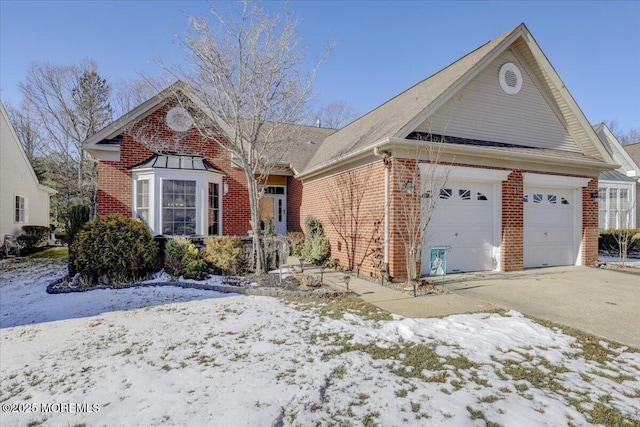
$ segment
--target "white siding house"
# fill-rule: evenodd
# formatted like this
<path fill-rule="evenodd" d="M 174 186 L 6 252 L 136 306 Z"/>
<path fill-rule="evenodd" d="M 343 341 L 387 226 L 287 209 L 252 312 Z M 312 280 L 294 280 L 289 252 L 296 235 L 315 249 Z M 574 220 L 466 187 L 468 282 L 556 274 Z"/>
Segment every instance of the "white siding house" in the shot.
<path fill-rule="evenodd" d="M 602 172 L 599 177 L 599 230 L 627 228 L 634 228 L 638 227 L 637 214 L 637 190 L 640 183 L 640 168 L 604 123 L 592 126 L 617 165 L 621 165 L 617 170 Z"/>
<path fill-rule="evenodd" d="M 40 184 L 11 124 L 4 106 L 0 102 L 0 244 L 5 235 L 17 235 L 21 233 L 22 226 L 29 225 L 49 226 L 50 221 L 49 214 L 50 210 L 49 203 L 50 195 L 54 194 L 55 190 Z"/>

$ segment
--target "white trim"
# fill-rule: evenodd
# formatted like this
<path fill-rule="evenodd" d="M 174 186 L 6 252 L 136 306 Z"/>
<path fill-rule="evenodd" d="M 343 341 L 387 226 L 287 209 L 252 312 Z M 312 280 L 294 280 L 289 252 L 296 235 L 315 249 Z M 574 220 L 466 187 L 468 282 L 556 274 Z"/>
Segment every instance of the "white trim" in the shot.
<path fill-rule="evenodd" d="M 587 178 L 572 177 L 553 175 L 541 174 L 525 172 L 523 175 L 523 185 L 533 186 L 570 189 L 586 187 L 591 179 Z"/>
<path fill-rule="evenodd" d="M 499 74 L 499 81 L 500 85 L 504 92 L 510 95 L 514 95 L 520 92 L 523 84 L 523 79 L 522 74 L 519 69 L 515 64 L 511 62 L 507 62 L 500 67 Z M 515 74 L 517 79 L 515 87 L 510 86 L 506 80 L 506 73 L 510 71 Z"/>
<path fill-rule="evenodd" d="M 509 170 L 501 170 L 480 168 L 457 166 L 436 165 L 433 171 L 434 176 L 440 178 L 445 177 L 450 181 L 462 181 L 487 182 L 506 181 L 511 171 Z M 427 172 L 426 168 L 430 166 L 423 163 L 419 165 L 421 174 Z"/>
<path fill-rule="evenodd" d="M 149 227 L 153 235 L 162 235 L 162 188 L 164 180 L 188 180 L 196 182 L 196 228 L 195 233 L 199 235 L 208 235 L 207 225 L 208 219 L 208 182 L 219 184 L 219 235 L 223 235 L 223 183 L 222 174 L 210 171 L 194 171 L 159 169 L 146 168 L 141 170 L 134 170 L 132 176 L 132 192 L 131 209 L 133 217 L 137 217 L 136 206 L 137 180 L 149 180 Z"/>
<path fill-rule="evenodd" d="M 28 224 L 28 220 L 27 197 L 20 194 L 14 193 L 13 198 L 12 222 L 15 224 Z M 21 220 L 16 220 L 16 211 L 18 208 L 16 201 L 18 197 L 22 199 L 22 208 L 21 210 L 22 216 Z"/>

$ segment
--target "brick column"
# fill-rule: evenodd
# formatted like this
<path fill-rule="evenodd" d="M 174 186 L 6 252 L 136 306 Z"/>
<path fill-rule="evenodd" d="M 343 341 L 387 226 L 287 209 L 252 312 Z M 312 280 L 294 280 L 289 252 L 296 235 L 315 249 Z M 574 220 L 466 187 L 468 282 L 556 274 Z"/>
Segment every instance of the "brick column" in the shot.
<path fill-rule="evenodd" d="M 599 189 L 597 176 L 590 181 L 587 187 L 583 187 L 582 194 L 583 209 L 582 214 L 582 264 L 586 266 L 594 267 L 598 259 L 598 200 L 591 197 L 591 193 L 597 193 Z"/>
<path fill-rule="evenodd" d="M 523 227 L 524 221 L 523 198 L 523 177 L 521 171 L 513 171 L 502 184 L 502 240 L 501 263 L 502 271 L 522 271 L 524 258 L 523 249 Z"/>

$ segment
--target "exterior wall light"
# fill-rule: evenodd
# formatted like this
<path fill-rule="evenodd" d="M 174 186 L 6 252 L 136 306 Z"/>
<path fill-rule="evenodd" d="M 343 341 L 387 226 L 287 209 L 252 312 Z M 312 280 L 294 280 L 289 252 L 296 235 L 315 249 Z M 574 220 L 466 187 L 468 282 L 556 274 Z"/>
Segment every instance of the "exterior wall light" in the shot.
<path fill-rule="evenodd" d="M 224 196 L 228 195 L 229 189 L 229 185 L 228 181 L 225 181 L 223 184 L 223 194 Z"/>
<path fill-rule="evenodd" d="M 411 180 L 407 180 L 405 184 L 405 189 L 408 195 L 413 193 L 413 181 Z"/>

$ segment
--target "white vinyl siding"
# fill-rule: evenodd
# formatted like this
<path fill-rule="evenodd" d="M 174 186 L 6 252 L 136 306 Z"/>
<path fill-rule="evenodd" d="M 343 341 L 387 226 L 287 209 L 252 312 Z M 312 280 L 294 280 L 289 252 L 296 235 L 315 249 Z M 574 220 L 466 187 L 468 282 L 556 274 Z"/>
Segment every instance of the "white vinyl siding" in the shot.
<path fill-rule="evenodd" d="M 533 147 L 556 149 L 579 152 L 579 148 L 572 139 L 562 123 L 534 82 L 529 71 L 509 49 L 493 62 L 429 119 L 416 129 L 416 131 L 471 139 L 514 144 Z M 508 61 L 517 65 L 522 73 L 523 83 L 521 91 L 515 95 L 508 95 L 501 89 L 498 77 L 500 67 Z"/>
<path fill-rule="evenodd" d="M 20 144 L 17 136 L 14 131 L 4 108 L 0 102 L 0 244 L 5 235 L 19 235 L 22 231 L 22 226 L 31 225 L 48 226 L 50 222 L 49 195 L 55 191 L 47 187 L 40 185 L 25 153 Z M 16 196 L 21 197 L 20 201 L 16 207 Z"/>

